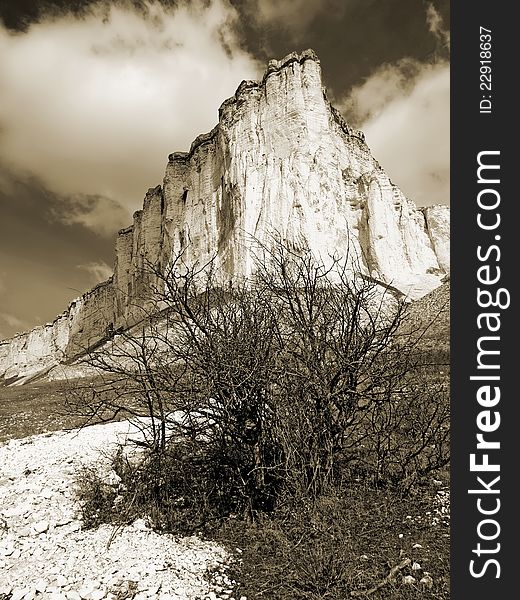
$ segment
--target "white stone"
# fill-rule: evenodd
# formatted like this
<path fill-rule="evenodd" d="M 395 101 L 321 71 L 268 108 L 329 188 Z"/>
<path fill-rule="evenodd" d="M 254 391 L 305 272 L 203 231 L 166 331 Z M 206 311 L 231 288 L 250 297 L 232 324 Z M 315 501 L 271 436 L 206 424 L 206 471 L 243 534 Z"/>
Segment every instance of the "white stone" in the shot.
<path fill-rule="evenodd" d="M 8 542 L 1 550 L 1 551 L 4 556 L 8 556 L 12 555 L 15 549 L 14 543 L 12 542 Z"/>
<path fill-rule="evenodd" d="M 101 600 L 105 597 L 106 593 L 106 590 L 102 588 L 98 588 L 91 591 L 90 598 L 92 600 Z"/>
<path fill-rule="evenodd" d="M 54 585 L 49 585 L 46 590 L 46 593 L 50 594 L 55 593 L 61 593 L 61 589 L 57 586 L 53 584 Z"/>
<path fill-rule="evenodd" d="M 112 486 L 116 486 L 120 484 L 121 482 L 121 477 L 115 473 L 112 469 L 107 475 L 105 478 L 105 483 Z"/>
<path fill-rule="evenodd" d="M 141 576 L 140 572 L 139 572 L 135 570 L 130 570 L 127 575 L 127 577 L 128 581 L 132 582 L 136 582 L 136 583 L 140 581 Z"/>
<path fill-rule="evenodd" d="M 45 499 L 50 499 L 54 495 L 53 491 L 49 488 L 43 488 L 40 493 L 40 496 Z"/>
<path fill-rule="evenodd" d="M 32 526 L 36 533 L 41 534 L 47 531 L 49 527 L 49 523 L 46 521 L 40 521 L 33 523 L 33 525 Z"/>
<path fill-rule="evenodd" d="M 26 504 L 21 502 L 15 506 L 3 510 L 3 515 L 9 518 L 23 515 L 30 511 L 30 506 Z M 1 359 L 1 354 L 0 357 Z"/>
<path fill-rule="evenodd" d="M 34 585 L 34 589 L 38 592 L 41 593 L 45 592 L 45 591 L 47 587 L 47 581 L 43 579 L 38 579 Z"/>
<path fill-rule="evenodd" d="M 82 600 L 89 600 L 93 589 L 91 586 L 82 586 L 78 591 L 79 595 Z"/>
<path fill-rule="evenodd" d="M 157 594 L 160 588 L 160 586 L 158 585 L 151 585 L 145 590 L 148 597 L 149 597 L 153 596 Z"/>
<path fill-rule="evenodd" d="M 31 589 L 32 588 L 26 587 L 14 587 L 16 588 L 12 589 L 11 596 L 10 600 L 22 600 L 26 595 L 30 593 Z"/>
<path fill-rule="evenodd" d="M 411 585 L 415 583 L 416 583 L 416 579 L 412 576 L 411 575 L 407 575 L 402 578 L 402 583 L 405 585 Z"/>
<path fill-rule="evenodd" d="M 64 587 L 69 583 L 67 579 L 64 575 L 58 575 L 57 579 L 56 577 L 55 585 L 58 587 Z"/>
<path fill-rule="evenodd" d="M 132 525 L 133 528 L 142 531 L 148 530 L 149 528 L 147 521 L 145 519 L 139 518 L 134 521 Z"/>

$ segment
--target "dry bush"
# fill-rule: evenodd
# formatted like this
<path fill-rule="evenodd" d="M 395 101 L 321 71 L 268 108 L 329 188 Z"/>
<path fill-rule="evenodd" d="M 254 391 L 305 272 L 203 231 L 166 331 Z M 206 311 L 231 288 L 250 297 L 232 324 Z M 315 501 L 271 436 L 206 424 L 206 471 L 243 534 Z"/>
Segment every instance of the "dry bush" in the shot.
<path fill-rule="evenodd" d="M 155 506 L 157 521 L 195 523 L 232 514 L 249 518 L 307 498 L 313 501 L 360 475 L 377 484 L 400 484 L 406 492 L 424 475 L 445 465 L 449 458 L 447 391 L 422 375 L 415 344 L 420 333 L 402 327 L 406 306 L 377 284 L 355 273 L 355 262 L 330 259 L 326 263 L 306 252 L 299 253 L 277 243 L 271 251 L 260 246 L 253 279 L 223 283 L 212 262 L 201 267 L 184 265 L 181 253 L 165 272 L 154 271 L 156 304 L 145 322 L 90 353 L 87 361 L 105 375 L 104 383 L 80 391 L 76 404 L 87 414 L 110 418 L 123 412 L 138 420 L 148 452 L 133 479 L 146 489 L 142 494 L 130 485 L 145 507 Z M 176 516 L 169 517 L 168 505 Z"/>

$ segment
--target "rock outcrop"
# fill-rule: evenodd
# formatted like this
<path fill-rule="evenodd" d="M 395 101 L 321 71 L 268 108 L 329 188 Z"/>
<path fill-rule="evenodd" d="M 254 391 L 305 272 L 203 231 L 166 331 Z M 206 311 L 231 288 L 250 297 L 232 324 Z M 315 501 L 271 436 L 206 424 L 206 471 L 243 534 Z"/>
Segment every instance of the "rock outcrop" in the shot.
<path fill-rule="evenodd" d="M 135 213 L 132 227 L 119 231 L 113 277 L 76 300 L 52 323 L 0 343 L 0 376 L 7 382 L 22 381 L 59 363 L 69 361 L 116 331 L 137 323 L 150 308 L 147 298 L 154 281 L 147 265 L 162 269 L 183 249 L 185 261 L 202 263 L 216 255 L 216 264 L 226 278 L 252 274 L 254 245 L 257 241 L 269 247 L 275 235 L 296 249 L 307 248 L 323 258 L 348 255 L 354 269 L 398 289 L 411 298 L 417 298 L 436 288 L 449 270 L 449 208 L 443 205 L 418 209 L 390 180 L 369 150 L 362 132 L 351 128 L 327 99 L 321 80 L 320 62 L 311 49 L 300 54 L 292 53 L 281 61 L 271 61 L 261 82 L 243 81 L 232 98 L 225 101 L 219 109 L 219 123 L 212 131 L 195 139 L 189 151 L 170 154 L 162 186 L 148 190 L 142 210 Z"/>

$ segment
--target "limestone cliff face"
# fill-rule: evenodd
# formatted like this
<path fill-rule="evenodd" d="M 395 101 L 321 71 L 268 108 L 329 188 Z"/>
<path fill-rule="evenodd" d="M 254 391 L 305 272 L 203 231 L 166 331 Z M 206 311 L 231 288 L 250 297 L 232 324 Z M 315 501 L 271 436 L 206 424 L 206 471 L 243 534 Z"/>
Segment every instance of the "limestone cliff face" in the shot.
<path fill-rule="evenodd" d="M 281 61 L 271 61 L 261 82 L 242 81 L 234 96 L 221 104 L 218 124 L 210 133 L 197 137 L 189 151 L 170 154 L 163 185 L 147 191 L 142 211 L 135 212 L 133 226 L 118 232 L 114 276 L 71 304 L 53 323 L 0 343 L 0 376 L 6 379 L 29 376 L 61 361 L 68 360 L 106 338 L 113 331 L 137 323 L 150 308 L 148 297 L 154 281 L 149 266 L 163 269 L 183 249 L 186 262 L 204 262 L 216 255 L 216 263 L 226 278 L 251 274 L 255 240 L 269 247 L 274 235 L 297 249 L 308 248 L 325 260 L 330 256 L 348 256 L 354 269 L 399 289 L 414 299 L 434 289 L 449 270 L 449 207 L 439 206 L 418 209 L 391 181 L 371 154 L 362 133 L 351 128 L 330 104 L 322 87 L 320 64 L 313 51 L 306 51 L 299 55 L 293 53 Z"/>
<path fill-rule="evenodd" d="M 306 247 L 325 258 L 331 255 L 349 256 L 362 271 L 395 286 L 414 297 L 426 293 L 438 285 L 449 264 L 449 230 L 445 207 L 418 210 L 389 179 L 372 155 L 361 132 L 351 129 L 327 100 L 322 88 L 319 62 L 312 51 L 271 62 L 262 82 L 242 82 L 234 97 L 221 105 L 219 124 L 213 131 L 196 139 L 189 152 L 170 155 L 164 181 L 165 221 L 170 229 L 173 253 L 186 246 L 189 259 L 207 260 L 216 250 L 218 264 L 231 277 L 238 273 L 251 273 L 251 237 L 268 246 L 274 232 L 296 248 Z"/>
<path fill-rule="evenodd" d="M 448 274 L 450 271 L 450 211 L 448 206 L 444 205 L 429 206 L 422 209 L 429 237 L 437 258 L 440 268 Z"/>
<path fill-rule="evenodd" d="M 166 250 L 169 246 L 165 234 L 165 221 L 164 200 L 161 186 L 147 191 L 142 210 L 135 213 L 132 226 L 119 232 L 116 244 L 116 252 L 115 269 L 113 281 L 114 297 L 113 316 L 110 324 L 116 329 L 124 328 L 137 322 L 145 317 L 150 308 L 149 303 L 151 287 L 155 282 L 152 274 L 154 269 L 159 269 L 167 264 L 168 259 Z"/>

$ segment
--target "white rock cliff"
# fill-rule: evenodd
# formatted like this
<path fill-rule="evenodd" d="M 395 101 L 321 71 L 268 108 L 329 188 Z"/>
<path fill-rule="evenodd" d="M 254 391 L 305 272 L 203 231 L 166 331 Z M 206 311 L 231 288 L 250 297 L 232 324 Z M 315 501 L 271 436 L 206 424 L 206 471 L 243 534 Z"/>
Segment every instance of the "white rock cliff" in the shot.
<path fill-rule="evenodd" d="M 197 137 L 189 151 L 170 154 L 163 185 L 147 191 L 142 210 L 135 213 L 133 225 L 118 233 L 114 276 L 74 301 L 54 322 L 0 343 L 0 377 L 7 383 L 20 382 L 61 362 L 67 362 L 106 338 L 111 331 L 138 323 L 146 310 L 146 297 L 152 281 L 145 267 L 150 262 L 162 268 L 184 247 L 187 261 L 204 261 L 216 254 L 217 264 L 228 278 L 252 273 L 253 238 L 269 247 L 274 234 L 296 248 L 308 248 L 321 257 L 347 256 L 356 263 L 356 269 L 398 289 L 411 298 L 418 298 L 435 288 L 449 271 L 449 207 L 441 205 L 419 209 L 391 182 L 366 145 L 363 133 L 350 127 L 328 101 L 321 80 L 320 63 L 312 49 L 299 54 L 292 53 L 280 61 L 271 61 L 261 82 L 242 81 L 234 96 L 220 105 L 218 125 L 209 133 Z"/>

